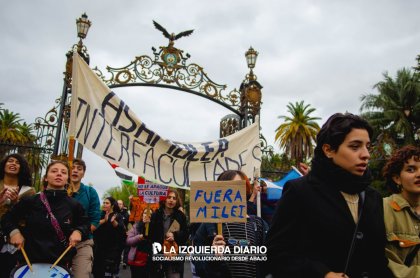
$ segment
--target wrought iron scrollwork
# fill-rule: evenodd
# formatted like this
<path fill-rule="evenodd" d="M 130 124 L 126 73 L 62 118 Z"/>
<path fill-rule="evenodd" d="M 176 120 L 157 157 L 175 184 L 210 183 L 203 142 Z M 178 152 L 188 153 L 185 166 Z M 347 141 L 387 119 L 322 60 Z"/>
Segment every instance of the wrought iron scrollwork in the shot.
<path fill-rule="evenodd" d="M 269 145 L 268 145 L 267 141 L 263 135 L 264 134 L 260 133 L 260 137 L 261 151 L 264 156 L 272 156 L 274 154 L 274 150 L 273 146 Z"/>
<path fill-rule="evenodd" d="M 240 118 L 238 115 L 234 114 L 231 114 L 227 115 L 220 120 L 220 137 L 225 137 L 230 135 L 240 130 Z"/>
<path fill-rule="evenodd" d="M 110 76 L 106 77 L 103 72 L 96 67 L 93 69 L 106 85 L 110 87 L 119 87 L 133 85 L 141 85 L 142 83 L 154 85 L 163 84 L 167 87 L 171 87 L 194 93 L 203 97 L 223 103 L 233 111 L 239 115 L 240 97 L 240 92 L 235 89 L 229 92 L 225 91 L 227 85 L 221 85 L 212 81 L 205 72 L 203 68 L 197 64 L 193 63 L 188 64 L 189 54 L 184 55 L 182 50 L 178 49 L 169 44 L 168 47 L 160 47 L 159 51 L 152 47 L 154 59 L 146 55 L 138 56 L 131 62 L 127 66 L 118 68 L 107 66 L 106 69 Z"/>
<path fill-rule="evenodd" d="M 47 153 L 52 153 L 55 140 L 55 132 L 57 127 L 58 119 L 58 110 L 60 102 L 60 98 L 55 100 L 56 105 L 48 111 L 44 117 L 36 117 L 34 125 L 34 130 L 36 131 L 37 143 L 39 146 L 43 146 Z"/>

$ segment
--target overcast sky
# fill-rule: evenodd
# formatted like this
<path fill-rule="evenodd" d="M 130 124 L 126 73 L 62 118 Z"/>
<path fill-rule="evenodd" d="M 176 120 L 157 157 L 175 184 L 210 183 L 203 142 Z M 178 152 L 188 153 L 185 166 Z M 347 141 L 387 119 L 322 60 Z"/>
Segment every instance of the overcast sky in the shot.
<path fill-rule="evenodd" d="M 171 32 L 176 33 L 191 29 L 195 30 L 193 35 L 177 40 L 175 46 L 192 55 L 189 62 L 199 64 L 214 82 L 227 85 L 229 91 L 239 86 L 248 71 L 243 53 L 252 45 L 259 53 L 255 71 L 263 88 L 261 119 L 262 133 L 273 146 L 275 129 L 281 123 L 277 116 L 286 114 L 286 106 L 289 102 L 304 101 L 316 108 L 315 116 L 322 117 L 321 125 L 329 115 L 339 112 L 359 113 L 360 95 L 374 92 L 372 86 L 383 79 L 382 74 L 387 70 L 393 77 L 398 69 L 415 66 L 415 57 L 420 53 L 420 0 L 351 1 L 340 0 L 308 1 L 291 0 L 237 1 L 140 1 L 76 0 L 70 1 L 22 0 L 3 2 L 0 14 L 0 101 L 7 108 L 19 113 L 26 122 L 33 123 L 36 117 L 44 117 L 61 93 L 67 52 L 77 40 L 75 20 L 85 11 L 93 24 L 85 41 L 91 58 L 90 66 L 104 70 L 106 66 L 123 67 L 140 55 L 152 55 L 151 47 L 167 46 L 167 39 L 151 24 L 154 19 Z M 115 91 L 136 113 L 146 125 L 166 138 L 179 141 L 194 142 L 213 140 L 219 136 L 219 119 L 230 112 L 205 99 L 179 91 L 138 87 Z M 106 189 L 119 184 L 119 180 L 105 161 L 86 151 L 84 157 L 88 165 L 85 183 L 93 183 L 101 197 Z"/>

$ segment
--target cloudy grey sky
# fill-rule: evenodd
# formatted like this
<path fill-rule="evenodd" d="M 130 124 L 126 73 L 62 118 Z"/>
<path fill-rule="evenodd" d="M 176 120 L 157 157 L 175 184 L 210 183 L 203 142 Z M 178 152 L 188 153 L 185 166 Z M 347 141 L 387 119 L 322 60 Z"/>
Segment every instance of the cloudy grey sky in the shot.
<path fill-rule="evenodd" d="M 353 1 L 333 0 L 198 1 L 143 1 L 135 0 L 117 1 L 101 0 L 91 1 L 22 0 L 3 2 L 0 14 L 0 100 L 5 107 L 19 113 L 29 124 L 53 107 L 54 101 L 61 93 L 66 52 L 77 42 L 75 20 L 85 11 L 93 23 L 85 42 L 91 57 L 91 65 L 104 70 L 106 66 L 123 67 L 139 55 L 152 55 L 151 47 L 167 46 L 167 40 L 152 26 L 153 19 L 174 33 L 194 28 L 194 35 L 177 41 L 175 46 L 192 55 L 189 62 L 201 65 L 212 80 L 220 84 L 226 84 L 229 90 L 239 87 L 247 71 L 244 53 L 251 45 L 260 53 L 255 70 L 259 82 L 264 86 L 261 118 L 262 132 L 273 146 L 275 130 L 280 123 L 276 116 L 285 115 L 287 103 L 303 100 L 317 109 L 315 115 L 324 119 L 335 112 L 359 112 L 361 94 L 373 92 L 372 86 L 382 79 L 382 73 L 387 71 L 393 76 L 398 69 L 415 66 L 415 58 L 420 52 L 420 1 L 414 0 Z M 192 142 L 213 140 L 218 137 L 219 119 L 230 112 L 196 96 L 177 91 L 138 87 L 115 91 L 149 127 L 168 139 Z M 86 152 L 84 157 L 89 166 L 85 181 L 93 183 L 101 195 L 108 188 L 119 184 L 119 180 L 104 160 Z"/>

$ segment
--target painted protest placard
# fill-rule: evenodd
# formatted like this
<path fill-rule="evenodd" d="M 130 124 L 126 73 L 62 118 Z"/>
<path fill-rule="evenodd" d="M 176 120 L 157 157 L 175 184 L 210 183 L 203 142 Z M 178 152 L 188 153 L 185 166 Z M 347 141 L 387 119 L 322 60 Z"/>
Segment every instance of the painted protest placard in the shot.
<path fill-rule="evenodd" d="M 221 223 L 246 222 L 247 211 L 246 194 L 246 185 L 245 181 L 204 181 L 200 182 L 192 182 L 190 190 L 190 223 Z"/>
<path fill-rule="evenodd" d="M 161 200 L 167 197 L 169 187 L 168 186 L 152 183 L 146 183 L 144 184 L 138 184 L 137 191 L 139 198 L 145 202 L 146 203 L 150 204 L 157 203 Z"/>
<path fill-rule="evenodd" d="M 69 132 L 69 136 L 73 136 L 82 145 L 99 156 L 131 172 L 160 184 L 189 190 L 190 181 L 210 181 L 217 180 L 218 176 L 226 170 L 240 170 L 250 177 L 256 168 L 260 168 L 261 160 L 261 154 L 259 136 L 259 127 L 257 123 L 251 125 L 229 136 L 210 141 L 195 143 L 178 142 L 165 139 L 148 127 L 137 117 L 127 104 L 105 85 L 75 51 L 73 59 L 71 114 Z M 182 123 L 173 123 L 178 125 L 182 130 Z"/>
<path fill-rule="evenodd" d="M 156 211 L 159 207 L 159 203 L 157 203 L 149 204 L 140 199 L 140 198 L 136 196 L 131 199 L 130 204 L 130 212 L 129 221 L 132 222 L 137 222 L 142 220 L 142 217 L 144 210 L 148 208 L 152 210 L 152 211 Z"/>

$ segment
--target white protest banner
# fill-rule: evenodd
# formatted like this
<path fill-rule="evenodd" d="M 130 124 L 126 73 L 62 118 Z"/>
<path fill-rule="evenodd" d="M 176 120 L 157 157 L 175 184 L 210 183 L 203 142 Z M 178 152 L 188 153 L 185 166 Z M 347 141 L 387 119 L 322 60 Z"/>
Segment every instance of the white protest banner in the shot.
<path fill-rule="evenodd" d="M 69 130 L 69 136 L 74 136 L 82 145 L 103 158 L 133 173 L 159 184 L 188 189 L 191 181 L 214 181 L 224 170 L 241 170 L 251 177 L 255 168 L 260 168 L 261 160 L 261 154 L 259 138 L 259 127 L 257 123 L 241 130 L 230 136 L 213 141 L 198 143 L 184 143 L 171 141 L 163 138 L 147 127 L 117 95 L 108 88 L 79 56 L 76 52 L 73 57 L 72 106 L 71 124 Z"/>

